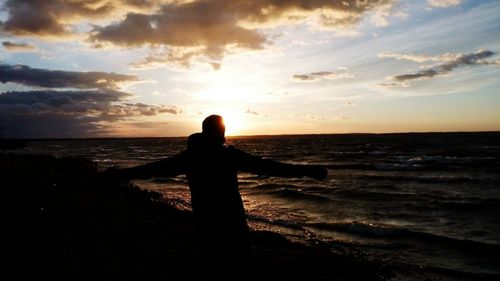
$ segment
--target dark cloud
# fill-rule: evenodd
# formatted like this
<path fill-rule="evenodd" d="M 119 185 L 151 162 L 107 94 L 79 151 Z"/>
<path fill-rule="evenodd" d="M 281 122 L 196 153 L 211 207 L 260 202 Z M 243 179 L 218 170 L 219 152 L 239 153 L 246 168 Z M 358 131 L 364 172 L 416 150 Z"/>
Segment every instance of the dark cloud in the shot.
<path fill-rule="evenodd" d="M 48 113 L 52 113 L 69 115 L 94 114 L 105 113 L 111 110 L 111 103 L 120 101 L 130 96 L 130 94 L 117 91 L 91 90 L 92 91 L 65 91 L 43 90 L 41 91 L 28 91 L 8 92 L 0 94 L 0 108 L 2 113 L 17 114 L 25 114 L 34 115 Z"/>
<path fill-rule="evenodd" d="M 435 57 L 429 57 L 425 60 L 422 58 L 419 60 L 412 59 L 412 57 L 403 57 L 403 54 L 399 57 L 393 55 L 390 57 L 395 57 L 399 59 L 405 59 L 415 61 L 439 61 L 442 62 L 435 66 L 423 69 L 417 72 L 399 75 L 392 77 L 393 80 L 399 82 L 403 82 L 411 80 L 416 80 L 435 77 L 435 76 L 447 74 L 457 68 L 474 65 L 498 65 L 500 61 L 487 61 L 484 59 L 494 56 L 494 52 L 487 50 L 481 50 L 471 54 L 457 54 L 453 55 L 449 54 Z"/>
<path fill-rule="evenodd" d="M 418 79 L 425 78 L 430 78 L 440 74 L 446 73 L 449 71 L 443 72 L 438 72 L 437 70 L 433 69 L 425 69 L 427 70 L 422 70 L 416 73 L 405 74 L 396 76 L 392 78 L 397 81 L 402 81 Z"/>
<path fill-rule="evenodd" d="M 75 25 L 82 22 L 94 21 L 98 19 L 108 20 L 119 17 L 124 14 L 130 12 L 149 12 L 153 9 L 155 9 L 162 3 L 168 3 L 168 1 L 156 0 L 7 0 L 2 8 L 7 11 L 8 17 L 6 21 L 0 24 L 0 31 L 2 30 L 13 35 L 28 35 L 58 37 L 65 37 L 77 33 Z"/>
<path fill-rule="evenodd" d="M 118 91 L 102 90 L 78 91 L 63 91 L 43 90 L 41 91 L 30 91 L 8 92 L 0 94 L 0 108 L 2 113 L 29 115 L 36 115 L 48 113 L 67 115 L 92 115 L 97 116 L 104 115 L 115 116 L 119 119 L 123 117 L 139 116 L 143 115 L 150 116 L 162 113 L 167 113 L 176 114 L 180 112 L 177 107 L 154 105 L 149 105 L 141 103 L 124 103 L 125 99 L 131 96 L 130 94 Z"/>
<path fill-rule="evenodd" d="M 5 137 L 18 138 L 62 138 L 95 137 L 106 136 L 111 133 L 110 125 L 102 124 L 101 118 L 93 116 L 66 116 L 62 117 L 58 114 L 45 114 L 37 116 L 15 115 L 4 116 L 0 113 L 0 123 L 4 128 L 3 134 Z"/>
<path fill-rule="evenodd" d="M 9 82 L 25 85 L 35 89 L 31 90 L 0 93 L 0 119 L 4 128 L 4 135 L 8 137 L 75 137 L 104 136 L 112 132 L 120 122 L 127 122 L 142 116 L 152 116 L 165 113 L 174 114 L 181 113 L 180 109 L 174 106 L 152 105 L 130 102 L 131 94 L 118 90 L 119 83 L 139 80 L 137 76 L 102 72 L 80 72 L 38 69 L 22 65 L 6 65 L 0 64 L 0 82 L 5 83 Z"/>
<path fill-rule="evenodd" d="M 123 102 L 132 95 L 123 92 L 111 90 L 65 91 L 44 90 L 40 91 L 7 92 L 0 94 L 0 119 L 4 128 L 4 135 L 10 137 L 69 137 L 98 136 L 111 132 L 113 123 L 141 116 L 151 116 L 164 113 L 175 114 L 180 113 L 180 109 L 174 106 L 154 105 L 149 105 L 141 103 L 129 103 Z"/>
<path fill-rule="evenodd" d="M 9 51 L 32 51 L 36 50 L 35 46 L 29 44 L 23 43 L 14 43 L 9 41 L 6 41 L 2 42 L 2 44 L 5 49 Z"/>
<path fill-rule="evenodd" d="M 9 82 L 21 84 L 28 86 L 44 87 L 49 88 L 76 88 L 81 89 L 104 88 L 116 89 L 119 83 L 138 81 L 138 77 L 134 75 L 129 75 L 101 72 L 82 72 L 55 70 L 40 69 L 34 68 L 24 65 L 12 65 L 0 64 L 0 82 L 5 83 Z"/>
<path fill-rule="evenodd" d="M 18 35 L 58 36 L 68 35 L 74 31 L 68 29 L 68 22 L 84 18 L 94 19 L 109 14 L 113 11 L 113 6 L 110 1 L 92 0 L 45 0 L 41 1 L 37 0 L 7 0 L 4 7 L 8 13 L 8 18 L 3 24 L 3 30 L 11 34 Z"/>
<path fill-rule="evenodd" d="M 323 80 L 332 80 L 339 79 L 354 78 L 353 74 L 347 72 L 343 70 L 344 71 L 326 71 L 314 72 L 306 74 L 300 74 L 294 75 L 292 76 L 292 80 L 299 82 L 309 82 Z"/>

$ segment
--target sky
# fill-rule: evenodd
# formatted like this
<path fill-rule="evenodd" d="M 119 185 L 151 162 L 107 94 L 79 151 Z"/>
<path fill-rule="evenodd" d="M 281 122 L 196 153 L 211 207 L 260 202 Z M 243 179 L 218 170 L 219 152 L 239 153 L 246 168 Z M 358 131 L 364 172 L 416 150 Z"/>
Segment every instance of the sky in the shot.
<path fill-rule="evenodd" d="M 185 136 L 201 130 L 201 121 L 211 113 L 224 116 L 228 135 L 359 133 L 454 131 L 500 131 L 500 1 L 442 0 L 399 1 L 393 0 L 292 0 L 288 1 L 268 0 L 169 0 L 0 0 L 0 127 L 3 137 L 28 138 L 147 137 Z"/>

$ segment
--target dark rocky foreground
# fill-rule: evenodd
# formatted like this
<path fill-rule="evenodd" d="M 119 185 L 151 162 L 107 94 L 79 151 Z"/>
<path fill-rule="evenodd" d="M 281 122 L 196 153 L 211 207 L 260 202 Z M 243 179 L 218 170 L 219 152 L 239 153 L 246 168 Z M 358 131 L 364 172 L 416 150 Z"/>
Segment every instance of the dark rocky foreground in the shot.
<path fill-rule="evenodd" d="M 94 162 L 80 158 L 56 158 L 44 155 L 28 155 L 0 154 L 1 187 L 0 191 L 1 245 L 1 275 L 4 280 L 204 280 L 199 269 L 191 216 L 190 212 L 182 212 L 162 202 L 160 194 L 143 190 L 131 184 L 111 180 L 100 175 Z M 334 254 L 326 247 L 313 247 L 292 243 L 279 235 L 267 232 L 252 232 L 251 272 L 255 280 L 386 280 L 393 276 L 392 270 L 377 263 L 352 256 Z"/>

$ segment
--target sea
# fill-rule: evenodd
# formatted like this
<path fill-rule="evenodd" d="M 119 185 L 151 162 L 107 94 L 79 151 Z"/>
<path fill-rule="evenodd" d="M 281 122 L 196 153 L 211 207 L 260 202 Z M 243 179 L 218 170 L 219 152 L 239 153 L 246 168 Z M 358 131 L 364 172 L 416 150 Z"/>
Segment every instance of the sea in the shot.
<path fill-rule="evenodd" d="M 329 247 L 332 252 L 373 260 L 397 267 L 421 272 L 422 276 L 412 279 L 431 280 L 424 274 L 427 270 L 447 273 L 467 279 L 482 278 L 500 279 L 500 132 L 477 133 L 430 133 L 301 135 L 228 137 L 227 143 L 254 155 L 286 163 L 323 165 L 328 171 L 328 177 L 323 181 L 306 178 L 283 178 L 243 173 L 239 174 L 240 190 L 251 227 L 256 230 L 264 230 L 280 233 L 292 241 Z M 186 138 L 124 138 L 118 139 L 51 140 L 31 140 L 23 151 L 27 153 L 45 153 L 57 156 L 82 156 L 94 160 L 102 170 L 112 166 L 131 167 L 172 156 L 186 148 Z M 185 176 L 172 178 L 157 178 L 134 182 L 141 187 L 163 193 L 165 202 L 182 210 L 190 210 L 190 195 Z"/>

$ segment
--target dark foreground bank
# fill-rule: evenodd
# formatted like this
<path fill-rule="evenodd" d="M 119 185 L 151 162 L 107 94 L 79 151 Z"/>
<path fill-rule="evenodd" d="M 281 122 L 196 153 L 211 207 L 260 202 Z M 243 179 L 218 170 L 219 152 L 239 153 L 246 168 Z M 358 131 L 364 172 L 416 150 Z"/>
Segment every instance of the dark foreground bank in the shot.
<path fill-rule="evenodd" d="M 92 161 L 81 158 L 56 158 L 51 156 L 33 155 L 0 154 L 0 170 L 2 175 L 0 193 L 0 217 L 2 224 L 2 254 L 1 275 L 11 280 L 204 280 L 198 262 L 194 239 L 195 234 L 190 213 L 180 211 L 163 203 L 160 194 L 143 190 L 127 183 L 118 182 L 102 177 Z M 438 279 L 447 272 L 417 272 L 413 269 L 396 268 L 352 254 L 332 252 L 329 247 L 317 246 L 313 247 L 292 243 L 275 233 L 255 231 L 251 237 L 253 251 L 248 271 L 257 280 L 385 280 L 394 279 L 409 280 L 424 274 L 426 279 Z M 469 280 L 468 276 L 454 276 L 458 279 Z"/>

